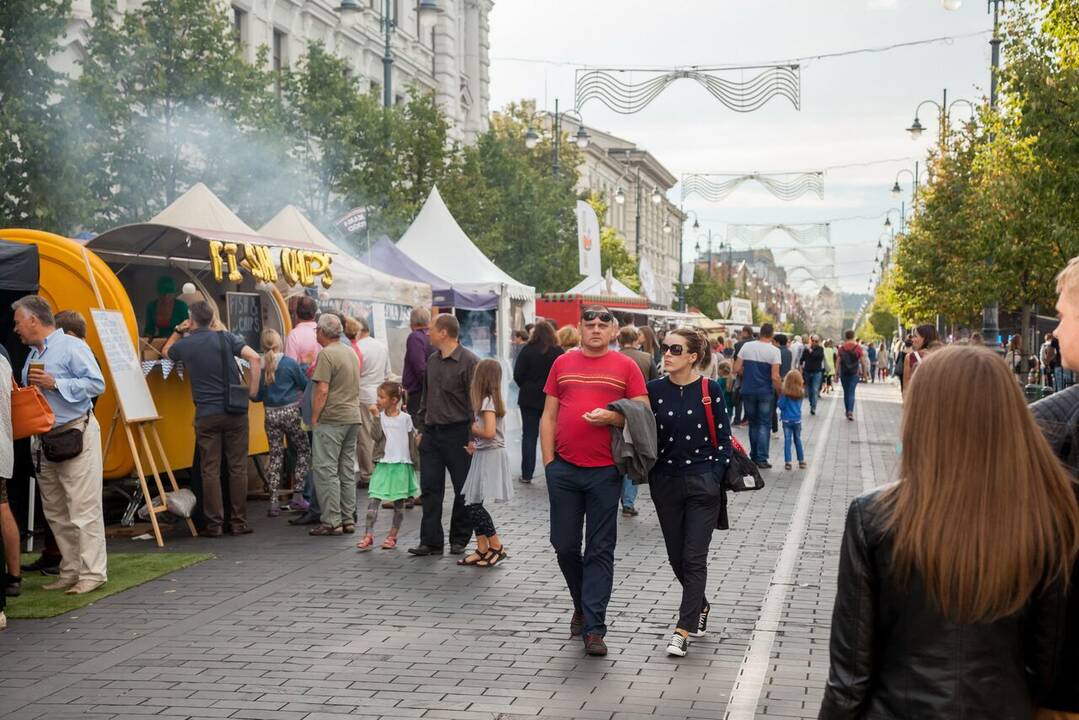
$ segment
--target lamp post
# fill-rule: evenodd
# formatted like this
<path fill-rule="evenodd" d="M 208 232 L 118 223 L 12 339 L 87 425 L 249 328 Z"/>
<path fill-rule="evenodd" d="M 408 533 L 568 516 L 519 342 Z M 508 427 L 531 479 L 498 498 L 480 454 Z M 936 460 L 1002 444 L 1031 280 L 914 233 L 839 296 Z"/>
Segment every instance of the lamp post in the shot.
<path fill-rule="evenodd" d="M 640 272 L 641 250 L 641 239 L 640 235 L 641 221 L 641 203 L 642 187 L 640 177 L 640 163 L 637 163 L 634 169 L 635 203 L 635 252 L 637 264 L 638 276 Z M 630 158 L 632 150 L 627 149 L 623 151 L 625 159 L 623 163 L 624 169 L 622 174 L 615 183 L 621 182 L 630 172 Z M 615 202 L 620 205 L 624 204 L 626 199 L 624 189 L 618 184 L 615 196 Z M 657 187 L 653 187 L 650 200 L 656 206 L 662 202 L 662 195 Z"/>
<path fill-rule="evenodd" d="M 922 107 L 928 104 L 937 107 L 939 115 L 939 142 L 942 149 L 946 147 L 947 134 L 949 123 L 949 115 L 953 107 L 958 104 L 966 104 L 971 111 L 970 123 L 974 121 L 975 105 L 968 100 L 960 98 L 948 103 L 946 87 L 943 91 L 942 103 L 931 100 L 924 100 L 916 107 L 914 120 L 911 126 L 906 129 L 912 140 L 917 140 L 925 130 L 920 122 L 919 113 Z"/>
<path fill-rule="evenodd" d="M 999 34 L 999 13 L 1006 0 L 988 0 L 988 6 L 993 15 L 993 32 L 990 40 L 991 52 L 990 103 L 991 112 L 997 109 L 1000 60 L 1000 46 L 1002 41 Z M 983 307 L 983 320 L 982 333 L 983 341 L 999 350 L 999 304 L 998 300 L 993 300 Z M 961 5 L 962 0 L 942 0 L 942 4 L 946 10 L 957 10 Z"/>
<path fill-rule="evenodd" d="M 574 137 L 575 144 L 582 150 L 588 147 L 591 138 L 584 126 L 580 113 L 575 109 L 559 112 L 559 100 L 555 98 L 555 110 L 552 116 L 553 143 L 552 152 L 552 172 L 556 178 L 560 173 L 560 161 L 561 125 L 563 118 L 568 117 L 578 123 L 578 129 Z M 538 116 L 546 115 L 546 112 L 540 111 L 533 114 L 529 122 L 529 126 L 525 135 L 525 144 L 528 149 L 533 149 L 538 145 L 540 138 L 532 123 Z"/>
<path fill-rule="evenodd" d="M 382 59 L 384 72 L 383 83 L 383 101 L 384 107 L 389 108 L 393 104 L 392 81 L 392 68 L 394 60 L 391 44 L 392 35 L 395 31 L 397 24 L 391 4 L 392 0 L 383 0 L 381 7 L 381 13 L 379 21 L 380 29 L 384 36 L 384 51 Z M 438 4 L 437 0 L 420 0 L 417 9 L 421 20 L 435 16 L 443 11 Z M 358 0 L 341 0 L 338 10 L 342 15 L 362 11 L 363 7 Z"/>
<path fill-rule="evenodd" d="M 680 308 L 682 312 L 686 312 L 686 303 L 685 284 L 683 280 L 683 265 L 684 231 L 682 235 L 679 239 L 679 265 L 678 274 L 679 296 Z M 684 211 L 684 221 L 689 219 L 689 215 L 693 215 L 694 220 L 692 226 L 693 230 L 700 230 L 699 216 L 694 210 Z M 695 245 L 696 254 L 699 258 L 700 249 L 699 240 Z M 664 225 L 664 231 L 667 232 L 670 225 L 668 223 Z M 694 271 L 696 268 L 696 258 L 694 264 Z"/>
<path fill-rule="evenodd" d="M 920 164 L 916 160 L 914 171 L 904 168 L 897 172 L 893 186 L 891 190 L 892 195 L 897 198 L 901 197 L 902 193 L 902 188 L 899 182 L 900 177 L 905 173 L 911 176 L 913 181 L 912 194 L 912 203 L 916 203 L 916 195 L 920 180 L 919 175 L 919 170 Z"/>

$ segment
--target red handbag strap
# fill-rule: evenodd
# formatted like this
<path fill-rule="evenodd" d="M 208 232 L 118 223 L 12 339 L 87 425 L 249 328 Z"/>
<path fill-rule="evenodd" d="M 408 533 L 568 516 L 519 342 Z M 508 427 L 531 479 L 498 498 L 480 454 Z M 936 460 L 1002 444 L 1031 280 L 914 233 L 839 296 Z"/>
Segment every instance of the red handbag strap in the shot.
<path fill-rule="evenodd" d="M 712 400 L 710 396 L 709 389 L 708 378 L 702 375 L 701 379 L 702 401 L 704 408 L 710 436 L 713 447 L 718 449 L 718 442 L 712 405 Z"/>

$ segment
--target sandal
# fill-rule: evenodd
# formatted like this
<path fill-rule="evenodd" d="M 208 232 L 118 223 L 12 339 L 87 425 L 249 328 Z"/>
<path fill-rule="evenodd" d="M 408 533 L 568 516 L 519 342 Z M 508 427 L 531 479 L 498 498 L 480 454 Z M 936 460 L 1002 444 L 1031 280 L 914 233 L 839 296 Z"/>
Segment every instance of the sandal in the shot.
<path fill-rule="evenodd" d="M 387 550 L 391 550 L 396 548 L 397 544 L 397 540 L 396 536 L 387 536 L 381 545 L 381 549 Z"/>
<path fill-rule="evenodd" d="M 462 558 L 457 561 L 457 565 L 462 566 L 470 566 L 477 565 L 486 558 L 490 552 L 490 548 L 486 553 L 481 553 L 478 549 Z"/>
<path fill-rule="evenodd" d="M 788 471 L 792 469 L 792 467 L 791 463 L 785 463 L 784 468 L 784 469 Z"/>
<path fill-rule="evenodd" d="M 479 567 L 489 568 L 497 565 L 508 556 L 504 545 L 503 545 L 496 549 L 492 547 L 485 556 L 477 563 Z"/>
<path fill-rule="evenodd" d="M 308 531 L 310 536 L 336 536 L 341 535 L 343 531 L 340 526 L 336 527 L 331 527 L 327 525 L 320 525 Z"/>
<path fill-rule="evenodd" d="M 342 532 L 345 534 L 354 534 L 356 527 L 354 523 L 345 523 L 342 527 Z"/>
<path fill-rule="evenodd" d="M 803 461 L 801 462 L 799 462 L 799 468 L 802 469 L 806 469 L 807 467 L 807 463 Z"/>
<path fill-rule="evenodd" d="M 356 546 L 360 551 L 368 551 L 372 549 L 374 542 L 374 535 L 368 532 Z"/>

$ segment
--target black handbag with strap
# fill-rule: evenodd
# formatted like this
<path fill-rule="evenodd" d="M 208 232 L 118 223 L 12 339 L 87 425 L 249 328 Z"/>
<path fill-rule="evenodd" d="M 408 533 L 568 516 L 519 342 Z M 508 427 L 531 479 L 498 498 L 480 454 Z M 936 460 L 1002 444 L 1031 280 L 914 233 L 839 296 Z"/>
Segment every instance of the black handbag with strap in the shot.
<path fill-rule="evenodd" d="M 37 467 L 40 472 L 40 458 L 42 454 L 50 463 L 58 463 L 73 459 L 82 453 L 84 445 L 83 440 L 84 433 L 89 421 L 91 410 L 84 416 L 75 419 L 39 436 L 40 441 L 38 449 L 40 454 L 38 458 Z"/>
<path fill-rule="evenodd" d="M 727 466 L 722 482 L 724 488 L 733 492 L 753 491 L 761 489 L 766 485 L 755 464 L 748 457 L 736 442 L 732 434 L 732 450 L 730 462 Z M 711 397 L 709 393 L 708 378 L 702 376 L 702 400 L 712 444 L 718 450 L 719 448 Z"/>
<path fill-rule="evenodd" d="M 231 374 L 229 370 L 229 365 L 233 356 L 229 349 L 229 343 L 225 337 L 226 333 L 219 330 L 218 335 L 221 347 L 223 379 L 226 388 L 224 401 L 224 405 L 226 413 L 235 415 L 246 414 L 249 408 L 249 390 L 247 384 L 236 384 L 231 381 Z"/>

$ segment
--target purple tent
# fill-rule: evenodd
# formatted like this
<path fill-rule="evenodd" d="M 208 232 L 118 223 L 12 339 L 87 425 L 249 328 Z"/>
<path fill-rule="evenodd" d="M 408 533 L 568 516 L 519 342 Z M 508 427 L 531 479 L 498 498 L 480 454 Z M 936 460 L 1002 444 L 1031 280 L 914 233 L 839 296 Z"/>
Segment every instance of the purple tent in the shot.
<path fill-rule="evenodd" d="M 465 292 L 454 289 L 451 283 L 425 268 L 396 247 L 396 245 L 384 234 L 372 244 L 369 254 L 356 258 L 368 263 L 372 267 L 388 274 L 401 278 L 430 285 L 432 289 L 432 304 L 437 307 L 473 310 L 489 310 L 497 308 L 499 297 L 494 293 L 477 293 Z"/>

